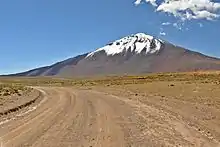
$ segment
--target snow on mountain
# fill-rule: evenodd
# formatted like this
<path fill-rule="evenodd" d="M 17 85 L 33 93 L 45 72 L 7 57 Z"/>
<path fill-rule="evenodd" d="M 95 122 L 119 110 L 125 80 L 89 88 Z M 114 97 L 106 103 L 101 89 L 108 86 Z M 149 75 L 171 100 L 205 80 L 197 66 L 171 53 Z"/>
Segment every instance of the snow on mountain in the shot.
<path fill-rule="evenodd" d="M 84 76 L 111 75 L 136 75 L 148 73 L 169 72 L 183 72 L 197 71 L 220 70 L 220 59 L 215 58 L 207 56 L 197 52 L 191 51 L 187 49 L 174 45 L 166 41 L 163 41 L 152 36 L 141 33 L 136 34 L 128 36 L 110 43 L 107 45 L 90 53 L 86 53 L 54 64 L 52 65 L 35 69 L 20 73 L 8 75 L 6 76 L 50 76 L 67 77 Z"/>
<path fill-rule="evenodd" d="M 111 56 L 122 53 L 122 52 L 126 51 L 126 52 L 130 50 L 132 52 L 134 52 L 138 54 L 144 51 L 147 54 L 152 54 L 157 52 L 161 49 L 163 42 L 162 40 L 156 39 L 152 36 L 142 33 L 137 33 L 137 34 L 125 37 L 108 44 L 108 45 L 98 49 L 88 54 L 87 57 L 91 57 L 96 53 L 100 52 L 101 51 L 105 51 L 105 53 L 109 56 Z"/>

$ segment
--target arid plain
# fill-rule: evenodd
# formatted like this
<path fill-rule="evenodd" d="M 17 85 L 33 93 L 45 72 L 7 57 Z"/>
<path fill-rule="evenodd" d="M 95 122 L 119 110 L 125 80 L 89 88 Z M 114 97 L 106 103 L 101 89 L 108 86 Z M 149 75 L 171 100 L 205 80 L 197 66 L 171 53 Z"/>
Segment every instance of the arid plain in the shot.
<path fill-rule="evenodd" d="M 192 72 L 190 73 L 178 73 L 152 74 L 140 76 L 129 76 L 101 77 L 70 79 L 48 78 L 44 77 L 40 78 L 8 78 L 4 77 L 0 78 L 0 139 L 2 146 L 7 147 L 71 147 L 134 147 L 167 146 L 180 146 L 185 147 L 192 146 L 216 147 L 220 146 L 220 72 Z"/>

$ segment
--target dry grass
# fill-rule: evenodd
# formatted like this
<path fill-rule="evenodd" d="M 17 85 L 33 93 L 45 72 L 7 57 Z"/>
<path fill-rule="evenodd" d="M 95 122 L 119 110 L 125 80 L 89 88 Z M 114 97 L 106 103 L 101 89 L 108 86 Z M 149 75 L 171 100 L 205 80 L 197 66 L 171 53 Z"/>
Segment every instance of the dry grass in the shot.
<path fill-rule="evenodd" d="M 35 77 L 37 78 L 31 77 L 33 78 L 27 77 L 23 78 L 19 77 L 11 78 L 0 78 L 0 82 L 6 84 L 12 84 L 27 86 L 80 86 L 84 86 L 105 85 L 120 85 L 137 84 L 141 84 L 158 81 L 185 81 L 189 83 L 191 82 L 208 83 L 214 83 L 218 85 L 220 84 L 220 72 L 216 71 L 208 72 L 201 72 L 179 73 L 164 73 L 152 74 L 136 76 L 115 76 L 95 77 L 75 78 L 65 79 L 61 78 L 43 77 Z"/>
<path fill-rule="evenodd" d="M 1 97 L 15 95 L 21 96 L 22 93 L 31 89 L 23 86 L 12 84 L 1 84 L 0 87 L 0 95 Z"/>
<path fill-rule="evenodd" d="M 215 139 L 220 141 L 220 72 L 212 71 L 214 72 L 202 72 L 180 73 L 164 73 L 133 76 L 121 76 L 101 77 L 70 79 L 63 79 L 47 77 L 31 78 L 4 78 L 0 79 L 0 83 L 13 84 L 21 86 L 31 85 L 34 86 L 70 86 L 75 88 L 90 89 L 97 91 L 103 92 L 107 95 L 114 95 L 120 98 L 127 99 L 132 102 L 138 102 L 141 107 L 136 110 L 146 116 L 148 123 L 144 122 L 144 124 L 161 127 L 160 134 L 167 131 L 160 126 L 166 125 L 168 119 L 175 120 L 174 123 L 179 122 L 185 127 L 175 128 L 173 129 L 180 129 L 180 134 L 186 132 L 186 136 L 191 135 L 192 138 L 199 134 L 202 136 L 208 136 L 209 139 Z M 142 107 L 152 108 L 152 111 L 143 111 Z M 157 111 L 161 113 L 154 113 L 153 109 Z M 186 130 L 190 130 L 190 134 Z M 160 117 L 162 116 L 166 116 L 168 117 Z M 168 116 L 172 116 L 169 119 Z M 151 127 L 155 129 L 156 127 Z"/>
<path fill-rule="evenodd" d="M 133 76 L 111 79 L 100 80 L 98 86 L 89 86 L 89 88 L 112 95 L 119 97 L 127 98 L 132 101 L 138 102 L 142 105 L 155 108 L 163 112 L 174 115 L 175 117 L 179 119 L 190 127 L 193 128 L 205 136 L 209 136 L 210 138 L 214 138 L 220 141 L 220 76 L 219 72 L 201 72 L 197 73 L 178 73 L 158 74 L 142 76 Z M 153 114 L 149 116 L 153 116 Z"/>

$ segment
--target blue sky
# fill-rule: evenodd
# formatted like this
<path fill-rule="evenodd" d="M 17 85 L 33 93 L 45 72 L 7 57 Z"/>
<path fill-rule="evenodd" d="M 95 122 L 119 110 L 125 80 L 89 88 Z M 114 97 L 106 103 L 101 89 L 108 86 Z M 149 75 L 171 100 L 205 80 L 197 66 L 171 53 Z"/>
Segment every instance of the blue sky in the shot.
<path fill-rule="evenodd" d="M 179 22 L 179 19 L 162 12 L 156 12 L 154 7 L 150 4 L 143 2 L 136 7 L 133 0 L 97 0 L 95 1 L 87 0 L 82 1 L 70 0 L 6 0 L 0 2 L 0 74 L 13 73 L 49 64 L 83 53 L 91 51 L 103 46 L 110 41 L 117 39 L 124 36 L 140 32 L 144 32 L 171 42 L 178 45 L 213 56 L 220 57 L 220 21 L 218 18 L 212 21 L 202 19 L 185 21 L 180 30 L 173 26 L 174 23 Z M 169 21 L 172 25 L 164 26 L 161 24 Z M 159 35 L 162 30 L 166 35 Z"/>

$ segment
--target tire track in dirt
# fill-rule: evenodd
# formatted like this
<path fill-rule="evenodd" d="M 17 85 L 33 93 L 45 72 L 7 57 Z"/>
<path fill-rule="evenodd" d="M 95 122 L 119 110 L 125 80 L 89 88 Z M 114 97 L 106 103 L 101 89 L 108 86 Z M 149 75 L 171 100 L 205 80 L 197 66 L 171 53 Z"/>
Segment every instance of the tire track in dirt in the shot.
<path fill-rule="evenodd" d="M 7 123 L 25 115 L 37 109 L 37 107 L 38 107 L 42 104 L 47 100 L 47 97 L 45 97 L 46 93 L 43 90 L 39 89 L 36 86 L 35 90 L 36 88 L 39 92 L 39 95 L 35 98 L 33 100 L 29 101 L 24 104 L 18 106 L 14 108 L 10 109 L 5 112 L 7 112 L 5 116 L 4 114 L 3 120 L 2 118 L 0 122 L 0 127 L 6 123 Z M 15 111 L 10 111 L 13 110 Z M 33 103 L 33 107 L 32 105 Z M 37 102 L 38 101 L 40 102 Z"/>
<path fill-rule="evenodd" d="M 2 112 L 0 112 L 0 117 L 6 116 L 13 113 L 17 112 L 22 109 L 28 107 L 33 104 L 39 99 L 42 98 L 43 94 L 43 93 L 39 91 L 38 95 L 32 99 L 26 102 L 15 107 L 10 108 Z M 0 122 L 0 124 L 4 124 L 2 123 Z"/>
<path fill-rule="evenodd" d="M 210 137 L 199 132 L 194 128 L 188 125 L 188 123 L 179 116 L 175 116 L 173 112 L 167 111 L 159 107 L 155 107 L 152 105 L 147 105 L 142 103 L 138 101 L 134 101 L 127 98 L 109 94 L 103 92 L 95 91 L 91 91 L 94 93 L 105 95 L 106 95 L 105 98 L 108 97 L 122 101 L 131 106 L 132 110 L 127 110 L 129 113 L 129 111 L 133 111 L 134 112 L 131 117 L 135 118 L 137 119 L 131 121 L 134 122 L 137 120 L 139 121 L 136 123 L 140 125 L 136 128 L 141 128 L 139 132 L 139 138 L 141 138 L 140 134 L 144 134 L 141 140 L 146 140 L 153 141 L 152 145 L 153 144 L 159 146 L 194 146 L 205 146 L 216 147 L 220 146 L 220 142 L 216 139 L 212 138 L 210 140 Z M 154 141 L 156 137 L 157 139 L 158 140 Z M 135 140 L 135 144 L 137 143 Z M 129 120 L 126 121 L 129 122 Z"/>
<path fill-rule="evenodd" d="M 37 129 L 40 125 L 42 123 L 46 123 L 44 120 L 47 118 L 52 118 L 51 116 L 55 115 L 57 114 L 53 112 L 57 109 L 56 105 L 51 107 L 47 107 L 48 102 L 54 102 L 48 99 L 51 97 L 47 96 L 47 104 L 45 101 L 44 105 L 45 106 L 41 108 L 43 109 L 39 109 L 36 114 L 34 113 L 29 114 L 28 117 L 21 118 L 20 120 L 16 121 L 15 121 L 15 125 L 12 125 L 9 126 L 9 128 L 4 127 L 7 130 L 12 130 L 3 136 L 2 136 L 4 145 L 7 146 L 11 146 L 10 143 L 11 142 L 15 142 L 13 141 L 19 140 L 19 137 L 22 138 L 22 136 L 26 136 L 25 139 L 19 141 L 24 141 L 28 139 L 32 135 L 28 135 L 28 132 Z M 61 100 L 56 101 L 59 103 L 60 101 Z M 18 123 L 17 125 L 16 123 L 17 121 Z M 11 129 L 10 127 L 13 126 Z M 7 140 L 8 141 L 5 141 L 3 140 Z M 12 124 L 14 124 L 13 121 Z M 37 126 L 39 126 L 38 127 L 34 127 Z M 42 130 L 46 128 L 41 129 Z M 13 143 L 12 146 L 14 146 Z M 56 104 L 55 102 L 54 104 Z"/>
<path fill-rule="evenodd" d="M 189 127 L 185 121 L 178 118 L 168 111 L 163 110 L 153 106 L 144 104 L 137 101 L 133 101 L 127 98 L 116 96 L 93 90 L 83 90 L 68 88 L 49 87 L 51 88 L 41 87 L 39 89 L 45 92 L 45 101 L 36 109 L 12 121 L 6 123 L 1 126 L 1 130 L 0 137 L 4 147 L 59 147 L 63 146 L 74 147 L 124 147 L 169 146 L 205 146 L 216 147 L 220 145 L 216 142 L 202 135 Z"/>

